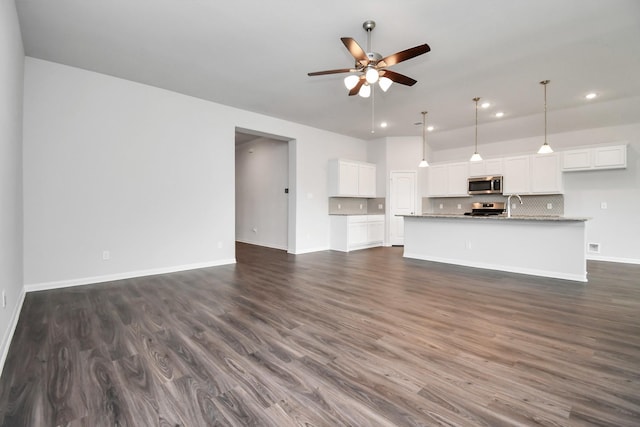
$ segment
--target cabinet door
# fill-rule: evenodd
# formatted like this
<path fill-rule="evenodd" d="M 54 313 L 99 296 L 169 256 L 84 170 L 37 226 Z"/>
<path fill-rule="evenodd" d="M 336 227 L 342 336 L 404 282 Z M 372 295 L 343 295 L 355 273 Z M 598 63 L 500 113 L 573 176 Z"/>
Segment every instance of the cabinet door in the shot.
<path fill-rule="evenodd" d="M 594 159 L 593 164 L 594 168 L 612 169 L 617 168 L 626 168 L 626 145 L 619 146 L 599 147 L 594 149 Z"/>
<path fill-rule="evenodd" d="M 574 150 L 567 151 L 563 153 L 563 162 L 562 169 L 565 171 L 581 170 L 585 170 L 591 168 L 591 157 L 592 149 L 578 149 Z"/>
<path fill-rule="evenodd" d="M 531 192 L 538 194 L 556 194 L 562 192 L 562 176 L 560 168 L 560 155 L 556 153 L 544 154 L 533 155 L 530 160 L 531 170 Z"/>
<path fill-rule="evenodd" d="M 428 192 L 430 197 L 439 196 L 446 196 L 448 191 L 448 171 L 446 165 L 439 165 L 435 166 L 430 166 L 428 169 Z"/>
<path fill-rule="evenodd" d="M 530 192 L 529 181 L 530 177 L 529 156 L 517 156 L 519 157 L 504 158 L 504 170 L 503 193 L 506 194 L 526 194 Z"/>
<path fill-rule="evenodd" d="M 476 161 L 474 162 L 469 162 L 469 177 L 480 177 L 485 176 L 487 175 L 486 170 L 486 162 L 484 161 Z"/>
<path fill-rule="evenodd" d="M 344 195 L 357 196 L 358 194 L 359 164 L 341 161 L 339 163 L 339 194 Z"/>
<path fill-rule="evenodd" d="M 448 175 L 447 196 L 468 196 L 468 162 L 460 163 L 449 164 L 447 172 Z"/>
<path fill-rule="evenodd" d="M 490 176 L 497 175 L 503 175 L 504 171 L 503 163 L 503 159 L 491 159 L 484 161 L 485 165 L 485 169 L 486 175 Z"/>
<path fill-rule="evenodd" d="M 368 239 L 368 222 L 358 222 L 354 223 L 349 223 L 349 240 L 348 244 L 350 248 L 354 247 L 361 246 L 367 243 Z"/>
<path fill-rule="evenodd" d="M 367 231 L 368 233 L 367 239 L 368 243 L 379 243 L 383 242 L 384 238 L 384 221 L 375 221 L 373 222 L 369 222 Z"/>
<path fill-rule="evenodd" d="M 375 165 L 360 164 L 358 171 L 358 194 L 363 197 L 376 197 L 376 169 Z"/>

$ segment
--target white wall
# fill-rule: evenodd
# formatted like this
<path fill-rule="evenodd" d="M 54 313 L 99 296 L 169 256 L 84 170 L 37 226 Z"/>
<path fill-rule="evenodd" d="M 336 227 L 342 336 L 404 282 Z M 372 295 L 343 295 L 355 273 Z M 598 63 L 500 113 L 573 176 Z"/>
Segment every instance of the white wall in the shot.
<path fill-rule="evenodd" d="M 564 173 L 564 212 L 566 216 L 592 217 L 587 223 L 587 242 L 600 243 L 601 254 L 587 254 L 588 258 L 615 261 L 640 263 L 640 246 L 634 236 L 640 236 L 640 223 L 637 219 L 637 212 L 640 212 L 640 123 L 610 127 L 590 129 L 566 133 L 550 134 L 548 140 L 553 149 L 558 152 L 581 146 L 605 145 L 621 141 L 628 142 L 628 169 L 619 170 Z M 542 142 L 542 136 L 531 138 L 526 138 L 482 144 L 478 149 L 484 158 L 503 157 L 525 153 L 535 153 Z M 474 149 L 471 145 L 463 148 L 436 151 L 432 154 L 437 162 L 466 161 Z M 607 202 L 608 209 L 602 210 L 600 206 L 602 201 Z"/>
<path fill-rule="evenodd" d="M 288 178 L 289 173 L 288 162 L 289 151 L 287 142 L 264 138 L 257 138 L 251 141 L 236 146 L 236 169 L 235 173 L 236 181 L 236 240 L 242 242 L 286 250 L 288 243 L 288 194 L 284 194 L 284 189 L 289 187 Z"/>
<path fill-rule="evenodd" d="M 326 168 L 328 158 L 341 157 L 366 160 L 366 145 L 363 141 L 100 74 L 26 57 L 25 83 L 24 184 L 24 242 L 25 282 L 29 290 L 230 262 L 234 260 L 235 222 L 234 167 L 236 126 L 295 139 L 295 247 L 288 250 L 298 253 L 329 248 L 329 228 Z M 102 260 L 104 250 L 110 251 L 111 260 Z"/>
<path fill-rule="evenodd" d="M 11 336 L 24 297 L 22 271 L 23 264 L 22 245 L 22 111 L 24 52 L 14 1 L 1 1 L 0 6 L 0 288 L 6 295 L 7 306 L 3 308 L 0 301 L 0 374 L 3 367 Z"/>

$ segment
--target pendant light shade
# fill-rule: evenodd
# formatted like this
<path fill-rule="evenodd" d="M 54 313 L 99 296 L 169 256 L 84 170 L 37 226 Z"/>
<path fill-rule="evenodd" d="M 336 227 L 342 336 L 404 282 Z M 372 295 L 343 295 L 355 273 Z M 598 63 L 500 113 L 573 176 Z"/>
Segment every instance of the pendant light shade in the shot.
<path fill-rule="evenodd" d="M 472 99 L 475 103 L 475 147 L 474 154 L 471 156 L 470 161 L 473 162 L 481 161 L 483 159 L 482 158 L 478 152 L 477 147 L 477 142 L 478 120 L 478 101 L 480 100 L 479 96 Z"/>
<path fill-rule="evenodd" d="M 421 168 L 424 168 L 429 166 L 427 161 L 426 160 L 426 118 L 427 112 L 425 111 L 421 113 L 423 117 L 422 122 L 422 126 L 423 148 L 423 154 L 422 159 L 418 166 Z"/>
<path fill-rule="evenodd" d="M 544 86 L 544 141 L 542 146 L 538 149 L 538 154 L 546 154 L 553 153 L 553 151 L 547 140 L 547 90 L 546 92 L 547 84 L 551 81 L 547 80 L 544 80 L 539 83 Z"/>

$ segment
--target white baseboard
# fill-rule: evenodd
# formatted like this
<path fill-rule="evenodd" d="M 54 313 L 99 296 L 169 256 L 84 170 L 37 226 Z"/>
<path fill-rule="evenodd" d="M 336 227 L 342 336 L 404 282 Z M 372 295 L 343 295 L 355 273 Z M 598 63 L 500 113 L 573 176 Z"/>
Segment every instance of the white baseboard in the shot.
<path fill-rule="evenodd" d="M 300 250 L 293 252 L 288 252 L 297 255 L 301 254 L 317 252 L 330 250 L 330 249 L 327 245 L 326 247 L 322 247 L 310 248 Z"/>
<path fill-rule="evenodd" d="M 640 264 L 640 259 L 629 258 L 611 257 L 601 256 L 599 255 L 587 254 L 587 260 L 603 261 L 610 262 L 622 263 L 633 264 Z"/>
<path fill-rule="evenodd" d="M 286 245 L 279 245 L 269 244 L 262 242 L 253 241 L 245 239 L 236 239 L 237 242 L 248 244 L 265 247 L 281 250 L 287 251 L 287 249 L 288 249 Z"/>
<path fill-rule="evenodd" d="M 17 303 L 12 314 L 9 327 L 5 332 L 4 336 L 0 344 L 0 376 L 1 376 L 8 353 L 9 349 L 14 333 L 15 332 L 25 297 L 25 291 L 24 286 L 20 292 Z"/>
<path fill-rule="evenodd" d="M 62 288 L 100 283 L 146 276 L 150 276 L 210 267 L 237 263 L 235 259 L 229 259 L 217 260 L 213 262 L 198 263 L 155 269 L 135 271 L 99 276 L 88 277 L 58 281 L 29 284 L 24 286 L 25 291 L 29 292 Z"/>

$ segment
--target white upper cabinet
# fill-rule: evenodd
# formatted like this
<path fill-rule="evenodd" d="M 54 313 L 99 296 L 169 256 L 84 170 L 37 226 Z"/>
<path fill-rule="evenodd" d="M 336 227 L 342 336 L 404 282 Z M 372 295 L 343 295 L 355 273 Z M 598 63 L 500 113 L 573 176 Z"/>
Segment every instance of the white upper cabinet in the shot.
<path fill-rule="evenodd" d="M 619 146 L 598 147 L 594 149 L 593 162 L 594 169 L 604 169 L 627 168 L 627 160 L 626 156 L 627 152 L 627 145 L 617 145 Z"/>
<path fill-rule="evenodd" d="M 431 197 L 453 197 L 468 196 L 467 189 L 467 180 L 469 175 L 468 162 L 455 163 L 440 165 L 433 165 L 428 168 L 428 195 Z"/>
<path fill-rule="evenodd" d="M 553 153 L 549 154 L 536 154 L 531 156 L 530 161 L 531 172 L 530 185 L 530 190 L 532 194 L 551 194 L 563 192 L 562 177 L 560 162 L 561 158 L 558 153 Z"/>
<path fill-rule="evenodd" d="M 364 164 L 360 163 L 358 170 L 358 192 L 361 196 L 372 197 L 376 197 L 376 166 L 372 164 Z"/>
<path fill-rule="evenodd" d="M 504 158 L 503 190 L 503 194 L 528 194 L 530 191 L 530 156 L 517 156 L 517 157 Z"/>
<path fill-rule="evenodd" d="M 376 197 L 376 165 L 368 163 L 338 159 L 333 159 L 329 161 L 328 175 L 329 173 L 329 197 Z"/>
<path fill-rule="evenodd" d="M 429 196 L 434 197 L 442 197 L 447 196 L 448 190 L 448 169 L 447 165 L 432 165 L 428 167 L 428 192 Z"/>
<path fill-rule="evenodd" d="M 583 148 L 566 151 L 562 153 L 562 171 L 567 172 L 575 171 L 594 170 L 615 169 L 627 167 L 627 144 L 616 145 L 588 148 Z"/>
<path fill-rule="evenodd" d="M 469 162 L 469 177 L 477 177 L 498 175 L 502 175 L 504 170 L 503 165 L 503 159 L 501 158 L 499 159 L 491 159 L 475 162 Z"/>
<path fill-rule="evenodd" d="M 448 196 L 468 196 L 468 183 L 469 171 L 467 161 L 462 163 L 454 163 L 448 165 Z"/>

